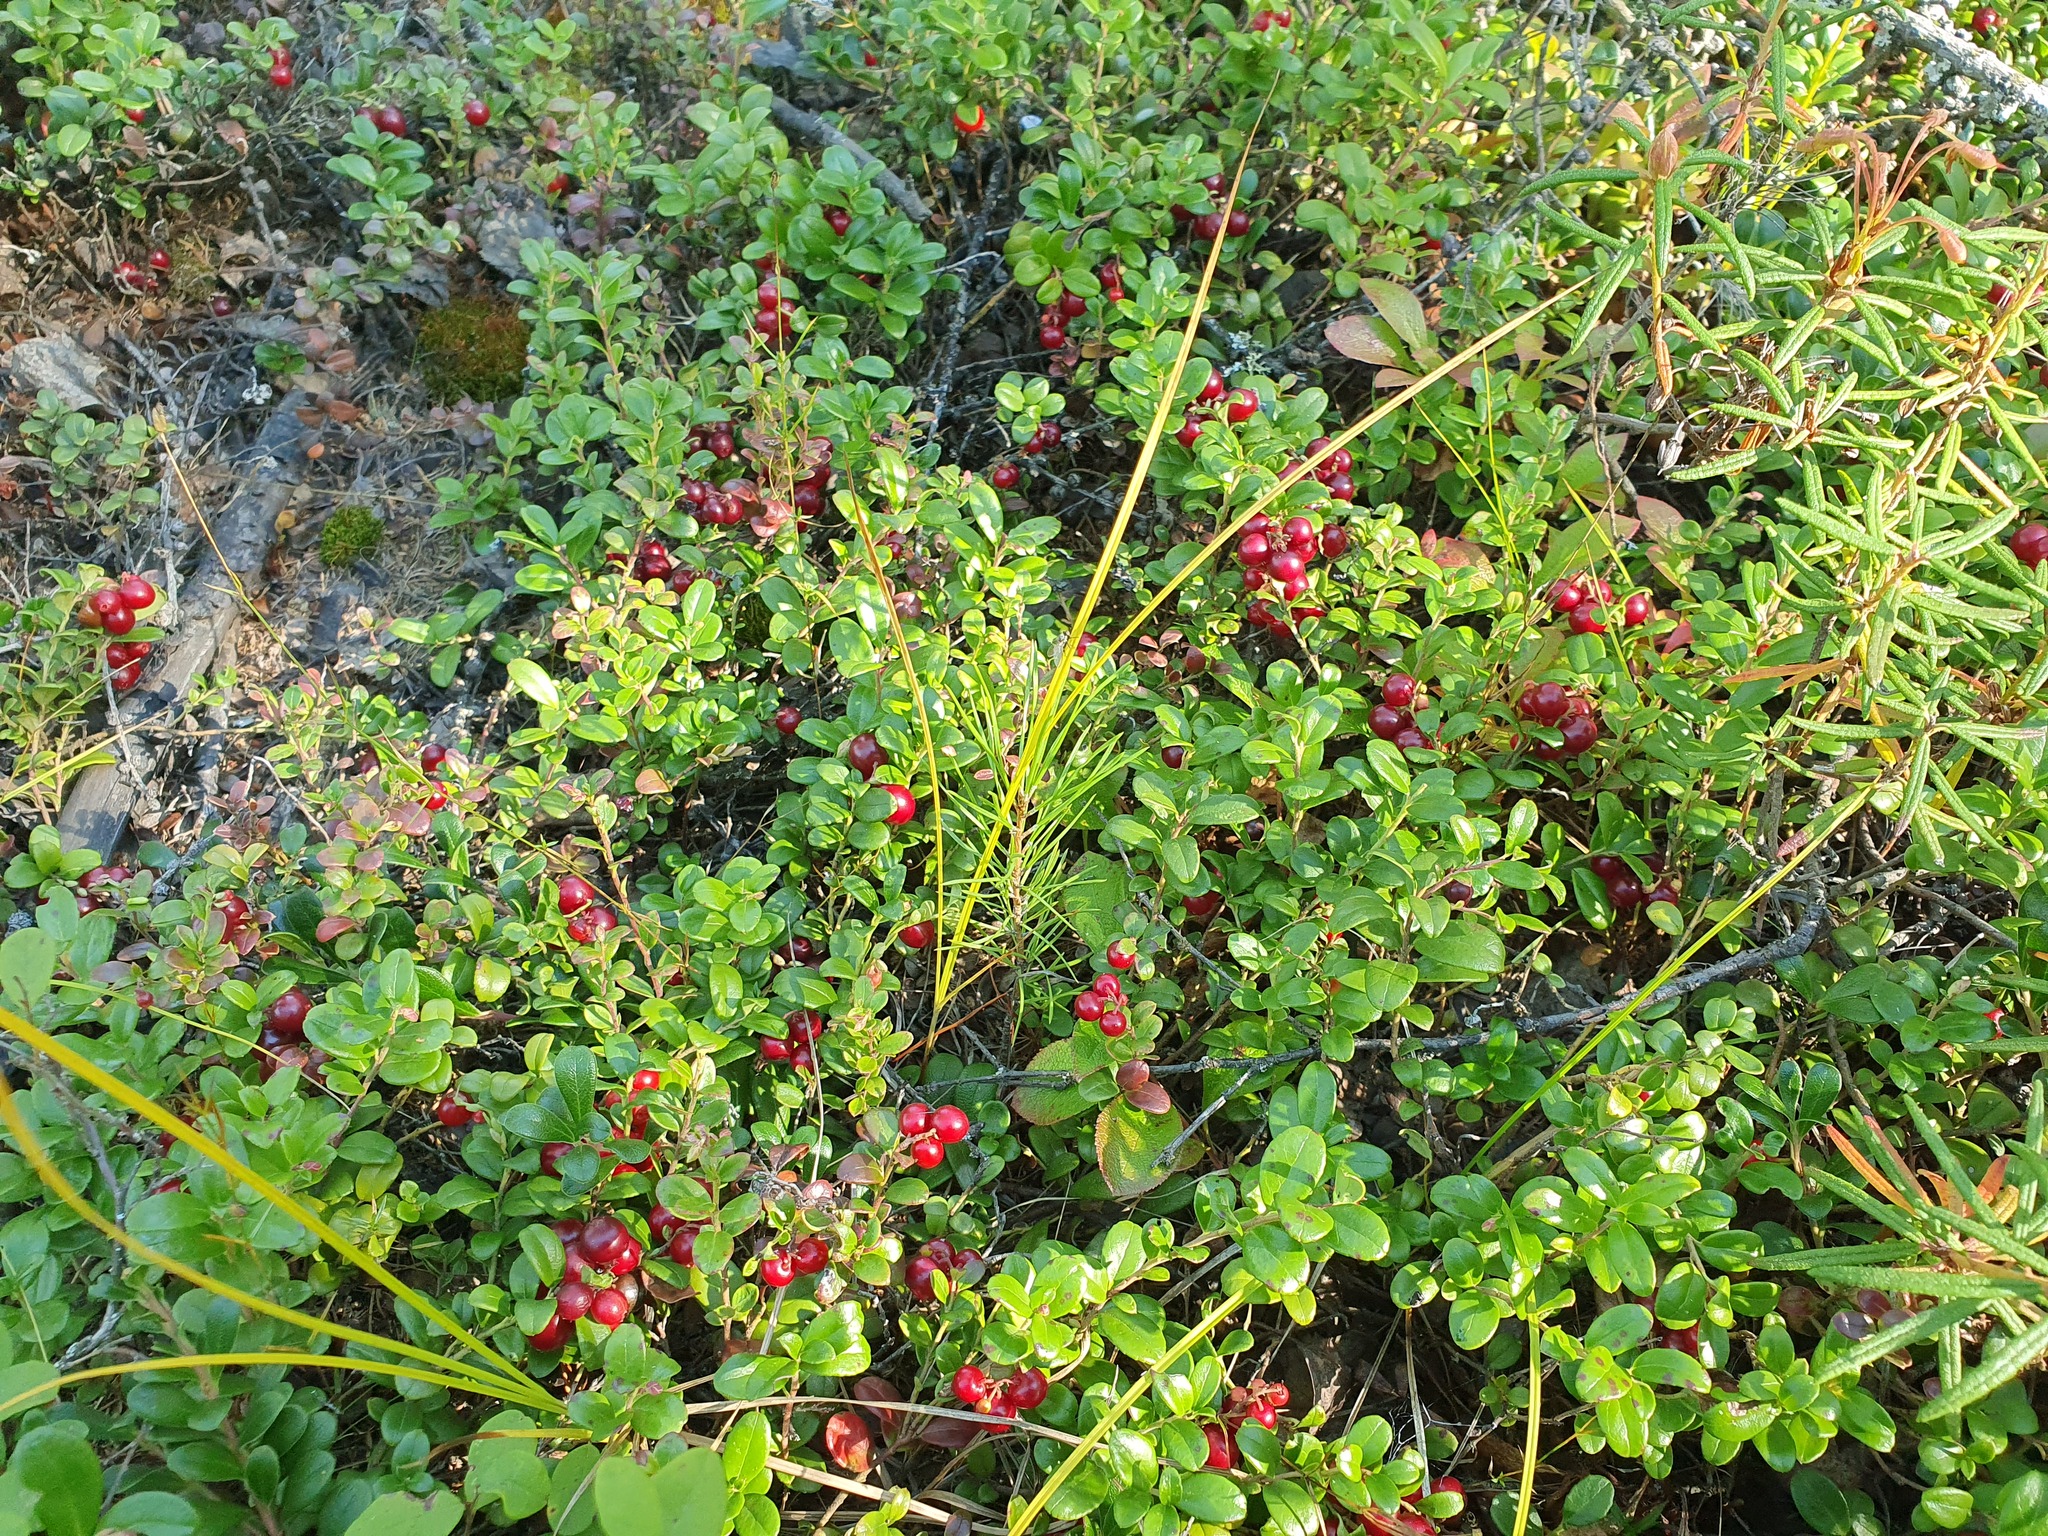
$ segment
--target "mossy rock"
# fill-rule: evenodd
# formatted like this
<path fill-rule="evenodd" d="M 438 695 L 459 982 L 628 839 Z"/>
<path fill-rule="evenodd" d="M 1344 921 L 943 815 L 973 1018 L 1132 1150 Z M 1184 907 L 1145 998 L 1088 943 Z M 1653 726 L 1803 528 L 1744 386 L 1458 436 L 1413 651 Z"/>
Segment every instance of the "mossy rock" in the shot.
<path fill-rule="evenodd" d="M 522 390 L 530 329 L 512 303 L 480 298 L 460 298 L 425 314 L 420 321 L 416 360 L 430 398 L 438 405 L 453 406 L 466 399 L 480 404 L 514 399 Z"/>

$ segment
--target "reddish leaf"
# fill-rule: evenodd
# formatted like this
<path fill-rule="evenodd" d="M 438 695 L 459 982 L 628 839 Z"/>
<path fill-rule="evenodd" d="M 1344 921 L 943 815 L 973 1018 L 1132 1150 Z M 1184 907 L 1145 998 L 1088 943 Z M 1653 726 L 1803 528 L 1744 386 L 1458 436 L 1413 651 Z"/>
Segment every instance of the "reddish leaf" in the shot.
<path fill-rule="evenodd" d="M 1147 1081 L 1128 1091 L 1124 1096 L 1130 1104 L 1148 1114 L 1163 1114 L 1172 1108 L 1172 1102 L 1165 1088 L 1156 1081 Z"/>
<path fill-rule="evenodd" d="M 356 919 L 343 916 L 330 916 L 322 919 L 316 926 L 316 940 L 322 943 L 326 943 L 343 934 L 355 930 L 359 925 Z"/>
<path fill-rule="evenodd" d="M 1363 315 L 1349 315 L 1330 322 L 1325 328 L 1325 339 L 1340 354 L 1358 361 L 1384 365 L 1400 362 L 1400 355 L 1381 335 L 1373 320 Z"/>
<path fill-rule="evenodd" d="M 869 1404 L 898 1402 L 902 1400 L 895 1384 L 880 1376 L 870 1375 L 859 1378 L 852 1390 L 852 1396 L 858 1401 Z M 896 1409 L 875 1407 L 866 1410 L 874 1416 L 885 1436 L 893 1438 L 899 1426 L 901 1415 Z"/>

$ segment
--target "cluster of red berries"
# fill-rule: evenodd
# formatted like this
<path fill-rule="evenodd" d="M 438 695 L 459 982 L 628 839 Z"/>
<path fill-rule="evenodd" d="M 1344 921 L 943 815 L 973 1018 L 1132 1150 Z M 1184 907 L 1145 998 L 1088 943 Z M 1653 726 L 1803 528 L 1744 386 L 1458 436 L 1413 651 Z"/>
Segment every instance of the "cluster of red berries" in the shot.
<path fill-rule="evenodd" d="M 135 628 L 139 616 L 158 605 L 159 595 L 153 584 L 135 573 L 123 573 L 118 582 L 99 589 L 76 606 L 73 616 L 81 628 L 103 631 L 112 636 L 125 636 Z M 127 642 L 116 639 L 105 647 L 105 660 L 113 687 L 123 693 L 139 684 L 145 659 L 152 653 L 153 645 L 146 641 Z"/>
<path fill-rule="evenodd" d="M 618 918 L 612 910 L 597 902 L 598 893 L 595 887 L 579 876 L 569 875 L 559 881 L 557 899 L 558 911 L 568 918 L 567 931 L 572 941 L 581 944 L 591 943 L 618 926 Z"/>
<path fill-rule="evenodd" d="M 1392 743 L 1403 750 L 1428 750 L 1432 745 L 1415 724 L 1413 710 L 1419 695 L 1419 680 L 1408 674 L 1397 672 L 1389 675 L 1382 687 L 1382 702 L 1369 712 L 1367 720 L 1368 729 L 1375 737 Z"/>
<path fill-rule="evenodd" d="M 815 1071 L 814 1045 L 828 1026 L 828 1021 L 817 1010 L 801 1009 L 786 1015 L 784 1036 L 763 1036 L 758 1045 L 759 1056 L 764 1062 L 790 1065 L 802 1075 Z"/>
<path fill-rule="evenodd" d="M 732 459 L 738 451 L 736 439 L 730 421 L 719 421 L 692 426 L 687 438 L 687 451 L 692 454 L 707 450 L 720 460 Z M 685 498 L 689 495 L 687 482 L 684 488 Z"/>
<path fill-rule="evenodd" d="M 2038 522 L 2029 523 L 2016 530 L 2009 538 L 2009 547 L 2016 558 L 2031 569 L 2037 569 L 2048 557 L 2048 523 Z"/>
<path fill-rule="evenodd" d="M 779 344 L 788 339 L 794 327 L 797 308 L 795 301 L 781 286 L 784 279 L 771 275 L 760 281 L 755 294 L 757 310 L 751 321 L 752 329 L 770 344 Z"/>
<path fill-rule="evenodd" d="M 935 1293 L 934 1277 L 942 1271 L 956 1277 L 964 1268 L 983 1263 L 983 1257 L 977 1250 L 969 1249 L 956 1250 L 948 1240 L 940 1238 L 925 1243 L 906 1266 L 905 1283 L 913 1298 L 921 1302 L 934 1300 Z"/>
<path fill-rule="evenodd" d="M 260 1038 L 259 1074 L 266 1081 L 285 1067 L 294 1066 L 316 1081 L 323 1081 L 327 1053 L 304 1043 L 305 1024 L 314 1002 L 304 989 L 293 985 L 266 1008 Z M 253 916 L 245 900 L 235 893 L 228 893 L 215 905 L 229 923 L 229 937 L 248 927 Z"/>
<path fill-rule="evenodd" d="M 97 910 L 112 908 L 120 904 L 122 898 L 118 895 L 100 896 L 99 892 L 102 887 L 126 885 L 133 877 L 133 871 L 121 864 L 98 866 L 84 874 L 79 881 L 78 909 L 81 915 Z"/>
<path fill-rule="evenodd" d="M 824 509 L 826 496 L 835 477 L 829 462 L 816 466 L 806 478 L 795 483 L 792 489 L 791 502 L 801 516 L 805 518 L 816 516 Z"/>
<path fill-rule="evenodd" d="M 369 110 L 362 114 L 377 131 L 399 138 L 409 137 L 409 124 L 402 110 L 395 105 L 386 104 Z"/>
<path fill-rule="evenodd" d="M 139 266 L 133 260 L 124 259 L 116 264 L 113 273 L 114 284 L 123 291 L 131 293 L 156 292 L 171 270 L 172 262 L 168 252 L 160 247 L 149 251 L 145 259 L 146 266 Z"/>
<path fill-rule="evenodd" d="M 1106 962 L 1112 969 L 1097 975 L 1089 988 L 1076 996 L 1071 1006 L 1074 1017 L 1079 1021 L 1095 1023 L 1106 1037 L 1117 1038 L 1126 1033 L 1129 1027 L 1128 1017 L 1123 1010 L 1124 999 L 1121 981 L 1116 972 L 1132 968 L 1137 958 L 1136 948 L 1126 940 L 1116 940 L 1108 946 L 1105 953 Z"/>
<path fill-rule="evenodd" d="M 1038 456 L 1051 449 L 1059 447 L 1063 440 L 1063 428 L 1058 421 L 1046 421 L 1038 425 L 1019 451 L 1028 456 Z M 1000 490 L 1009 486 L 997 481 L 992 473 L 992 480 Z M 1014 477 L 1008 484 L 1015 484 Z"/>
<path fill-rule="evenodd" d="M 1034 1410 L 1043 1404 L 1049 1392 L 1049 1382 L 1044 1372 L 1034 1367 L 1028 1367 L 1005 1378 L 993 1379 L 979 1366 L 970 1364 L 959 1367 L 952 1380 L 951 1389 L 956 1400 L 982 1414 L 1014 1420 L 1020 1412 Z"/>
<path fill-rule="evenodd" d="M 634 580 L 664 582 L 675 595 L 682 596 L 697 580 L 714 579 L 709 574 L 693 567 L 675 565 L 665 543 L 649 537 L 638 546 L 632 558 L 631 573 Z"/>
<path fill-rule="evenodd" d="M 1234 1427 L 1248 1418 L 1270 1431 L 1277 1427 L 1279 1410 L 1288 1406 L 1291 1393 L 1284 1383 L 1256 1379 L 1247 1387 L 1234 1387 L 1229 1394 L 1223 1414 L 1224 1421 Z"/>
<path fill-rule="evenodd" d="M 1246 385 L 1227 390 L 1222 374 L 1212 365 L 1209 374 L 1197 396 L 1197 403 L 1188 410 L 1175 433 L 1175 439 L 1184 448 L 1192 449 L 1200 436 L 1203 423 L 1215 414 L 1214 408 L 1221 402 L 1221 413 L 1231 425 L 1240 425 L 1260 413 L 1261 405 L 1257 392 Z"/>
<path fill-rule="evenodd" d="M 1253 13 L 1249 22 L 1249 30 L 1256 32 L 1264 32 L 1275 26 L 1285 29 L 1291 27 L 1291 12 L 1282 10 L 1261 10 Z"/>
<path fill-rule="evenodd" d="M 1068 292 L 1057 297 L 1040 311 L 1038 336 L 1042 348 L 1050 353 L 1061 350 L 1067 343 L 1067 328 L 1070 322 L 1085 315 L 1088 301 L 1081 295 Z"/>
<path fill-rule="evenodd" d="M 1248 521 L 1235 549 L 1235 557 L 1242 568 L 1246 593 L 1251 594 L 1270 584 L 1289 609 L 1285 618 L 1264 597 L 1251 597 L 1247 604 L 1247 623 L 1279 634 L 1287 630 L 1290 622 L 1324 616 L 1320 606 L 1295 602 L 1309 590 L 1311 569 L 1317 558 L 1336 560 L 1349 551 L 1349 536 L 1345 527 L 1331 521 L 1319 530 L 1308 517 L 1297 514 L 1278 524 L 1261 512 Z"/>
<path fill-rule="evenodd" d="M 947 1105 L 936 1108 L 922 1102 L 913 1101 L 904 1105 L 899 1112 L 899 1133 L 908 1142 L 911 1159 L 922 1169 L 935 1169 L 945 1160 L 945 1147 L 964 1141 L 972 1131 L 972 1123 L 967 1114 L 956 1106 Z"/>
<path fill-rule="evenodd" d="M 775 1289 L 787 1288 L 798 1275 L 811 1275 L 821 1272 L 830 1262 L 831 1253 L 828 1240 L 817 1236 L 806 1236 L 791 1247 L 777 1248 L 764 1253 L 759 1264 L 759 1277 L 765 1285 Z"/>
<path fill-rule="evenodd" d="M 608 1330 L 624 1322 L 640 1299 L 641 1289 L 637 1273 L 644 1258 L 644 1246 L 625 1224 L 611 1214 L 601 1213 L 584 1222 L 566 1218 L 549 1224 L 562 1242 L 567 1255 L 565 1277 L 553 1291 L 557 1309 L 538 1332 L 527 1336 L 536 1349 L 543 1352 L 557 1351 L 573 1336 L 575 1323 L 584 1316 Z"/>
<path fill-rule="evenodd" d="M 438 773 L 447 761 L 450 750 L 442 743 L 430 742 L 422 746 L 418 761 L 422 772 L 430 776 Z M 448 804 L 453 792 L 449 784 L 437 780 L 429 793 L 419 802 L 430 811 L 438 811 Z"/>
<path fill-rule="evenodd" d="M 268 76 L 270 84 L 276 89 L 288 91 L 295 85 L 295 77 L 292 56 L 288 48 L 274 46 L 271 50 L 271 65 Z"/>
<path fill-rule="evenodd" d="M 1195 239 L 1205 242 L 1213 241 L 1219 232 L 1225 232 L 1232 237 L 1241 237 L 1249 232 L 1251 221 L 1246 210 L 1234 207 L 1227 213 L 1216 211 L 1199 214 L 1176 202 L 1171 208 L 1172 216 L 1177 223 L 1188 224 Z M 1224 196 L 1230 179 L 1220 172 L 1204 179 L 1202 186 L 1213 197 Z"/>
<path fill-rule="evenodd" d="M 1552 586 L 1549 597 L 1554 612 L 1567 618 L 1572 632 L 1580 634 L 1605 633 L 1606 627 L 1603 616 L 1611 613 L 1614 594 L 1608 582 L 1590 573 L 1561 579 Z M 1626 597 L 1621 608 L 1621 622 L 1627 628 L 1647 623 L 1654 615 L 1654 605 L 1647 593 L 1637 592 Z"/>
<path fill-rule="evenodd" d="M 1559 729 L 1561 744 L 1538 742 L 1531 748 L 1537 757 L 1546 761 L 1558 761 L 1590 751 L 1601 736 L 1599 720 L 1590 696 L 1571 693 L 1555 682 L 1543 682 L 1525 686 L 1515 708 L 1524 720 Z"/>
<path fill-rule="evenodd" d="M 1647 903 L 1664 902 L 1676 905 L 1681 897 L 1676 880 L 1664 877 L 1665 861 L 1661 855 L 1650 855 L 1642 861 L 1660 880 L 1647 891 L 1624 859 L 1614 855 L 1596 854 L 1589 857 L 1588 866 L 1592 873 L 1603 882 L 1610 902 L 1619 911 L 1629 911 Z"/>

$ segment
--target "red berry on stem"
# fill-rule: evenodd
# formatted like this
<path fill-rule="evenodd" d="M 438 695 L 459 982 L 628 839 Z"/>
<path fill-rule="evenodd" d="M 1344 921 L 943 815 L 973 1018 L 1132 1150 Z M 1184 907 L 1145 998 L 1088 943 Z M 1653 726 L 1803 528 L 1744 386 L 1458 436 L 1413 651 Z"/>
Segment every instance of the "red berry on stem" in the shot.
<path fill-rule="evenodd" d="M 792 1262 L 797 1273 L 809 1275 L 819 1273 L 827 1266 L 830 1256 L 830 1247 L 821 1237 L 807 1236 L 798 1241 L 793 1251 Z"/>
<path fill-rule="evenodd" d="M 145 611 L 156 602 L 158 594 L 153 584 L 140 576 L 129 573 L 122 576 L 117 589 L 124 605 L 136 612 Z"/>
<path fill-rule="evenodd" d="M 1652 615 L 1653 609 L 1649 596 L 1644 593 L 1634 593 L 1627 598 L 1623 607 L 1623 623 L 1628 626 L 1636 626 L 1647 622 Z"/>
<path fill-rule="evenodd" d="M 991 1384 L 985 1372 L 977 1366 L 964 1365 L 955 1372 L 952 1382 L 952 1393 L 961 1404 L 972 1405 L 978 1404 L 989 1396 Z"/>
<path fill-rule="evenodd" d="M 1126 970 L 1131 968 L 1137 960 L 1137 952 L 1135 947 L 1129 940 L 1119 939 L 1107 945 L 1105 958 L 1111 967 L 1118 970 Z"/>
<path fill-rule="evenodd" d="M 1111 1038 L 1121 1037 L 1128 1029 L 1128 1020 L 1123 1013 L 1116 1011 L 1105 1012 L 1100 1022 L 1100 1027 L 1104 1035 Z"/>
<path fill-rule="evenodd" d="M 927 1104 L 917 1100 L 903 1106 L 899 1113 L 899 1131 L 906 1138 L 922 1137 L 930 1130 L 932 1122 L 932 1108 Z"/>
<path fill-rule="evenodd" d="M 759 1272 L 762 1282 L 771 1288 L 780 1289 L 792 1284 L 795 1274 L 794 1260 L 787 1252 L 770 1253 L 761 1260 Z"/>
<path fill-rule="evenodd" d="M 290 1039 L 302 1039 L 305 1021 L 312 1007 L 312 999 L 305 989 L 293 986 L 273 1002 L 266 1011 L 266 1022 L 271 1029 Z"/>
<path fill-rule="evenodd" d="M 1081 993 L 1073 1000 L 1072 1011 L 1076 1018 L 1086 1022 L 1098 1022 L 1108 1010 L 1105 1000 L 1096 992 L 1089 990 Z"/>
<path fill-rule="evenodd" d="M 571 915 L 590 905 L 596 898 L 598 893 L 593 885 L 576 875 L 562 877 L 558 887 L 557 905 L 560 912 L 565 915 Z"/>
<path fill-rule="evenodd" d="M 1203 1430 L 1207 1443 L 1206 1467 L 1216 1470 L 1230 1470 L 1235 1466 L 1236 1452 L 1235 1444 L 1228 1431 L 1221 1424 L 1204 1425 Z"/>
<path fill-rule="evenodd" d="M 1021 480 L 1021 471 L 1015 464 L 1004 463 L 994 466 L 990 473 L 991 485 L 1000 490 L 1008 490 L 1014 488 Z"/>
<path fill-rule="evenodd" d="M 1169 744 L 1161 749 L 1160 755 L 1162 763 L 1170 769 L 1179 770 L 1185 763 L 1187 748 L 1178 744 Z"/>
<path fill-rule="evenodd" d="M 801 710 L 793 704 L 785 704 L 778 708 L 772 718 L 775 729 L 780 733 L 786 736 L 794 734 L 804 718 Z"/>
<path fill-rule="evenodd" d="M 1403 673 L 1394 673 L 1389 675 L 1383 687 L 1383 698 L 1385 703 L 1398 709 L 1408 708 L 1413 705 L 1418 687 L 1417 681 L 1413 676 Z"/>
<path fill-rule="evenodd" d="M 945 1155 L 944 1146 L 934 1137 L 923 1137 L 912 1143 L 911 1155 L 915 1163 L 920 1167 L 927 1170 L 935 1169 L 944 1161 Z"/>
<path fill-rule="evenodd" d="M 610 1288 L 596 1293 L 589 1314 L 590 1319 L 595 1323 L 608 1329 L 617 1327 L 625 1321 L 631 1310 L 631 1304 L 623 1290 L 616 1288 Z"/>
<path fill-rule="evenodd" d="M 924 920 L 906 925 L 899 931 L 898 937 L 905 947 L 914 950 L 921 950 L 930 946 L 936 935 L 936 924 L 930 920 Z"/>
<path fill-rule="evenodd" d="M 276 90 L 289 91 L 295 84 L 294 70 L 289 62 L 273 63 L 268 73 L 269 82 Z"/>
<path fill-rule="evenodd" d="M 933 1132 L 942 1143 L 950 1145 L 962 1141 L 971 1133 L 971 1121 L 967 1114 L 956 1106 L 947 1105 L 939 1107 L 934 1113 L 932 1123 Z"/>
<path fill-rule="evenodd" d="M 2009 546 L 2017 559 L 2031 568 L 2038 568 L 2044 560 L 2048 560 L 2048 523 L 2032 522 L 2016 530 L 2010 538 Z"/>
<path fill-rule="evenodd" d="M 907 824 L 917 815 L 917 801 L 914 795 L 906 786 L 890 784 L 883 787 L 891 802 L 891 808 L 884 820 L 886 825 L 899 826 Z"/>
<path fill-rule="evenodd" d="M 912 1259 L 906 1268 L 905 1283 L 914 1298 L 920 1301 L 929 1301 L 935 1298 L 935 1277 L 944 1267 L 929 1256 L 921 1255 Z"/>
<path fill-rule="evenodd" d="M 864 779 L 870 779 L 877 770 L 888 763 L 888 756 L 873 734 L 863 732 L 852 737 L 847 744 L 847 764 Z"/>
<path fill-rule="evenodd" d="M 959 132 L 970 135 L 982 133 L 988 124 L 984 108 L 977 104 L 970 109 L 964 105 L 955 109 L 953 115 L 953 122 Z"/>
<path fill-rule="evenodd" d="M 463 114 L 470 127 L 481 128 L 487 125 L 491 119 L 491 108 L 480 99 L 472 99 L 464 105 Z"/>

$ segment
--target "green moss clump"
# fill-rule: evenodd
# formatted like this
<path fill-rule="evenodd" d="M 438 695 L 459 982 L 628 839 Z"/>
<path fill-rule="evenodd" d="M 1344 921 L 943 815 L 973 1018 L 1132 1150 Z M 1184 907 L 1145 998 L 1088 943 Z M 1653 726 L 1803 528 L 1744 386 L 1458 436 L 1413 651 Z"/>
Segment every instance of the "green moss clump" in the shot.
<path fill-rule="evenodd" d="M 516 398 L 522 390 L 530 329 L 510 302 L 468 297 L 427 313 L 420 322 L 416 361 L 430 397 L 436 405 L 453 406 L 467 399 L 481 404 Z"/>
<path fill-rule="evenodd" d="M 322 528 L 320 540 L 320 558 L 327 568 L 340 568 L 373 554 L 380 546 L 384 531 L 384 524 L 369 507 L 358 505 L 337 507 L 329 516 Z"/>

